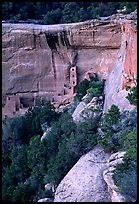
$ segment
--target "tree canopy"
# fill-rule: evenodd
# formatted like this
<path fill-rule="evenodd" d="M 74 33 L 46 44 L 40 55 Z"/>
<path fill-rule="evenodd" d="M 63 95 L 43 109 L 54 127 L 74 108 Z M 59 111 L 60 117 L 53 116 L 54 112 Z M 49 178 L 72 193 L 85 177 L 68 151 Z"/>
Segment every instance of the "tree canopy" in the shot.
<path fill-rule="evenodd" d="M 40 20 L 44 24 L 50 24 L 67 23 L 78 22 L 96 18 L 99 16 L 108 16 L 117 13 L 117 9 L 123 9 L 124 6 L 126 6 L 126 10 L 125 13 L 129 13 L 133 11 L 137 8 L 137 2 L 3 2 L 2 5 L 2 19 L 14 23 L 21 21 L 19 20 L 25 21 L 31 19 Z"/>

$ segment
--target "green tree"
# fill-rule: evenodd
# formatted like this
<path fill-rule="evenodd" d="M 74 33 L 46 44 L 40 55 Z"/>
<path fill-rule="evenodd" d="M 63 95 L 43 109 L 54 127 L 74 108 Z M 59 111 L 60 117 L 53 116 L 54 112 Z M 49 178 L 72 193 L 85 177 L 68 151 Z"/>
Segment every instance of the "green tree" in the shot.
<path fill-rule="evenodd" d="M 54 24 L 55 24 L 55 20 L 53 15 L 49 10 L 46 15 L 44 17 L 43 23 L 47 25 L 51 24 L 49 25 Z"/>
<path fill-rule="evenodd" d="M 87 90 L 87 94 L 89 94 L 91 98 L 101 96 L 103 92 L 104 84 L 102 81 L 91 81 L 89 84 L 89 88 Z"/>
<path fill-rule="evenodd" d="M 79 85 L 77 86 L 76 93 L 76 97 L 77 97 L 80 102 L 82 98 L 85 94 L 86 95 L 88 87 L 89 87 L 89 82 L 86 78 L 85 80 L 81 81 Z"/>
<path fill-rule="evenodd" d="M 78 6 L 77 2 L 68 2 L 70 3 L 66 3 L 64 7 L 64 10 L 62 11 L 63 15 L 63 21 L 66 23 L 71 23 L 79 21 L 78 20 L 77 12 L 78 10 Z"/>
<path fill-rule="evenodd" d="M 23 183 L 19 183 L 15 188 L 13 192 L 13 194 L 11 200 L 13 202 L 26 202 L 31 201 L 31 194 L 32 194 L 30 186 Z"/>
<path fill-rule="evenodd" d="M 97 7 L 92 6 L 92 8 L 90 5 L 89 9 L 90 9 L 91 18 L 96 19 L 99 13 L 99 8 Z"/>
<path fill-rule="evenodd" d="M 56 112 L 55 111 L 54 107 L 51 103 L 50 101 L 49 101 L 45 103 L 42 107 L 39 114 L 40 123 L 42 124 L 46 122 L 47 122 L 47 123 L 49 126 L 58 119 L 60 114 Z"/>
<path fill-rule="evenodd" d="M 136 10 L 134 9 L 137 9 L 137 2 L 121 2 L 120 9 L 123 9 L 124 6 L 126 6 L 126 11 L 123 13 L 126 14 L 130 13 Z"/>
<path fill-rule="evenodd" d="M 106 152 L 117 151 L 117 150 L 119 146 L 120 145 L 116 134 L 118 130 L 118 128 L 116 129 L 117 125 L 118 127 L 118 122 L 120 118 L 120 114 L 121 116 L 119 109 L 116 105 L 113 104 L 110 109 L 109 109 L 107 113 L 105 113 L 101 120 L 99 124 L 99 127 L 103 134 L 99 137 L 98 138 L 98 143 L 103 146 L 103 147 Z"/>
<path fill-rule="evenodd" d="M 124 195 L 125 199 L 125 201 L 129 202 L 137 199 L 137 126 L 132 130 L 134 131 L 126 132 L 122 135 L 119 135 L 120 140 L 122 137 L 123 144 L 123 148 L 126 152 L 123 159 L 124 163 L 117 165 L 113 175 L 113 178 L 115 183 L 119 189 L 120 193 Z"/>
<path fill-rule="evenodd" d="M 11 201 L 12 194 L 15 187 L 15 181 L 10 168 L 9 167 L 5 167 L 2 173 L 2 200 L 5 201 Z"/>
<path fill-rule="evenodd" d="M 104 120 L 106 121 L 104 122 L 110 125 L 115 124 L 118 120 L 120 116 L 120 112 L 118 107 L 117 106 L 113 104 L 106 114 L 105 115 Z"/>
<path fill-rule="evenodd" d="M 68 172 L 73 165 L 74 165 L 77 160 L 75 156 L 74 158 L 74 155 L 70 153 L 69 149 L 67 147 L 66 140 L 62 140 L 62 141 L 59 145 L 59 150 L 56 156 L 52 158 L 49 162 L 48 167 L 48 177 L 50 181 L 51 182 L 56 185 L 58 185 L 63 178 Z"/>
<path fill-rule="evenodd" d="M 25 179 L 29 176 L 30 172 L 28 167 L 27 164 L 27 146 L 25 145 L 21 145 L 19 148 L 15 147 L 13 147 L 11 154 L 11 158 L 12 162 L 10 168 L 12 174 L 17 182 L 25 181 Z"/>
<path fill-rule="evenodd" d="M 128 86 L 126 88 L 127 91 L 129 91 L 128 96 L 126 98 L 129 100 L 130 104 L 137 106 L 137 83 L 136 85 L 132 87 Z"/>
<path fill-rule="evenodd" d="M 27 159 L 28 167 L 32 170 L 38 167 L 44 166 L 45 168 L 47 161 L 47 151 L 46 140 L 42 140 L 41 142 L 40 137 L 38 134 L 37 136 L 33 136 L 30 140 L 27 152 Z"/>
<path fill-rule="evenodd" d="M 56 155 L 58 151 L 58 146 L 61 141 L 66 138 L 67 139 L 68 139 L 71 133 L 71 132 L 75 132 L 76 130 L 76 126 L 70 114 L 66 113 L 63 113 L 59 119 L 60 120 L 56 122 L 56 123 L 52 125 L 52 129 L 50 133 L 49 132 L 47 138 L 48 153 L 48 157 L 50 158 Z"/>

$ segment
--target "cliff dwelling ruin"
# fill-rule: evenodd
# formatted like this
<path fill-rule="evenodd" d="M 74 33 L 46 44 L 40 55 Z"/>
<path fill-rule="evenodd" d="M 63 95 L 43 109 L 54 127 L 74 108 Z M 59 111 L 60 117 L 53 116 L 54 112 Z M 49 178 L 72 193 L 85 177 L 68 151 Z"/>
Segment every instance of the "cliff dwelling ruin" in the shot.
<path fill-rule="evenodd" d="M 48 100 L 47 95 L 46 98 L 44 93 L 43 97 L 36 96 L 36 93 L 33 94 L 35 95 L 29 96 L 23 96 L 23 94 L 13 93 L 15 94 L 12 94 L 6 95 L 6 100 L 5 105 L 3 109 L 3 113 L 4 117 L 8 116 L 12 116 L 17 115 L 22 113 L 24 114 L 26 110 L 30 107 L 36 106 L 38 103 L 38 101 L 44 101 Z M 60 107 L 60 103 L 62 105 L 71 103 L 73 101 L 75 94 L 75 88 L 77 85 L 77 75 L 76 66 L 70 68 L 70 80 L 69 91 L 65 93 L 65 86 L 63 89 L 63 93 L 65 94 L 58 94 L 58 93 L 51 97 L 50 95 L 49 100 L 53 103 L 56 108 Z M 56 102 L 59 101 L 58 103 Z"/>
<path fill-rule="evenodd" d="M 78 23 L 51 25 L 41 25 L 17 24 L 3 23 L 2 26 L 2 78 L 3 111 L 4 115 L 11 116 L 21 112 L 27 108 L 36 104 L 37 98 L 41 100 L 50 100 L 54 104 L 56 108 L 63 106 L 73 101 L 75 93 L 76 86 L 85 78 L 89 79 L 89 75 L 93 73 L 97 74 L 101 80 L 102 79 L 107 80 L 112 70 L 116 63 L 120 63 L 122 68 L 122 74 L 119 79 L 123 81 L 115 87 L 115 90 L 123 90 L 128 82 L 128 78 L 135 78 L 137 75 L 137 48 L 136 44 L 137 40 L 137 33 L 136 24 L 134 27 L 131 20 L 123 20 L 121 16 L 119 17 L 114 15 L 105 19 L 96 20 L 96 19 Z M 119 51 L 123 53 L 121 58 Z"/>

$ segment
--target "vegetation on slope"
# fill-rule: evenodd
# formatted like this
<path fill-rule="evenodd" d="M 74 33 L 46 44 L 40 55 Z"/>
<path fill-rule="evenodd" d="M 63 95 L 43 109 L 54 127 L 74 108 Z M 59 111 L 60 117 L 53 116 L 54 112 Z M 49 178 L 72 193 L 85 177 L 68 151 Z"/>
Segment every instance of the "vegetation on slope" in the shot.
<path fill-rule="evenodd" d="M 88 94 L 90 100 L 91 99 L 94 97 L 98 97 L 102 95 L 103 95 L 104 84 L 104 80 L 102 81 L 99 80 L 97 76 L 94 76 L 90 78 L 90 81 L 89 81 L 86 79 L 85 79 L 82 81 L 80 83 L 77 87 L 76 90 L 76 96 L 75 100 L 78 100 L 79 103 L 83 97 L 84 96 L 87 94 Z"/>
<path fill-rule="evenodd" d="M 52 196 L 52 194 L 44 190 L 44 185 L 48 182 L 58 185 L 61 180 L 82 155 L 93 148 L 97 143 L 97 134 L 96 134 L 98 123 L 100 117 L 90 118 L 83 123 L 75 124 L 69 110 L 65 110 L 61 113 L 55 112 L 54 108 L 50 102 L 39 105 L 33 108 L 29 108 L 25 115 L 13 118 L 6 118 L 3 122 L 2 155 L 3 168 L 2 169 L 3 181 L 2 196 L 4 201 L 31 201 L 48 196 Z M 44 126 L 51 127 L 51 131 L 47 135 L 46 139 L 41 140 L 42 130 Z M 88 88 L 92 86 L 93 79 L 87 84 L 89 84 Z M 100 81 L 94 78 L 94 83 Z"/>
<path fill-rule="evenodd" d="M 28 112 L 23 116 L 15 118 L 8 118 L 3 121 L 2 152 L 2 197 L 3 201 L 23 202 L 30 201 L 36 201 L 41 198 L 46 197 L 53 197 L 53 192 L 44 190 L 44 185 L 49 182 L 50 182 L 57 186 L 62 179 L 82 155 L 86 153 L 94 147 L 98 142 L 102 145 L 106 151 L 113 152 L 121 150 L 127 151 L 124 158 L 124 164 L 118 165 L 118 166 L 114 174 L 114 178 L 116 185 L 118 185 L 122 193 L 126 194 L 130 192 L 132 198 L 136 198 L 136 144 L 137 146 L 136 137 L 136 119 L 137 115 L 135 110 L 130 112 L 128 111 L 121 113 L 120 112 L 117 106 L 113 105 L 109 111 L 100 120 L 100 116 L 86 119 L 85 122 L 79 123 L 76 124 L 73 120 L 69 110 L 65 109 L 62 113 L 55 112 L 54 108 L 50 102 L 39 105 L 33 108 L 29 108 Z M 88 82 L 87 91 L 92 88 L 91 93 L 93 97 L 96 93 L 96 89 L 101 87 L 101 81 L 92 78 L 92 81 Z M 45 139 L 41 140 L 42 131 L 44 124 L 51 128 L 51 130 L 47 135 Z M 99 134 L 98 128 L 100 129 L 103 134 Z M 101 93 L 103 96 L 103 91 L 101 88 Z M 83 95 L 87 93 L 83 91 Z M 97 94 L 101 94 L 99 90 Z M 94 95 L 92 91 L 94 88 Z M 130 176 L 130 179 L 126 176 Z M 128 197 L 127 200 L 131 200 Z"/>
<path fill-rule="evenodd" d="M 21 20 L 27 20 L 32 19 L 41 20 L 42 23 L 47 24 L 48 24 L 70 23 L 83 21 L 96 18 L 100 16 L 108 16 L 117 13 L 117 9 L 123 9 L 124 6 L 126 6 L 126 11 L 123 13 L 129 13 L 133 11 L 137 8 L 137 2 L 108 2 L 104 1 L 106 2 L 3 2 L 2 5 L 2 19 L 14 23 L 14 22 L 18 22 Z"/>
<path fill-rule="evenodd" d="M 100 133 L 98 139 L 98 143 L 100 143 L 103 147 L 106 152 L 126 151 L 126 154 L 125 154 L 123 159 L 124 163 L 120 164 L 117 165 L 113 175 L 114 183 L 118 186 L 120 193 L 124 195 L 125 199 L 125 201 L 129 202 L 137 199 L 137 112 L 136 107 L 134 110 L 130 111 L 124 111 L 120 113 L 120 112 L 117 106 L 113 105 L 111 107 L 106 114 L 104 114 L 100 121 L 99 126 L 99 131 Z M 127 98 L 130 102 L 133 105 L 137 105 L 137 86 L 133 86 L 135 87 L 128 87 L 129 92 Z"/>

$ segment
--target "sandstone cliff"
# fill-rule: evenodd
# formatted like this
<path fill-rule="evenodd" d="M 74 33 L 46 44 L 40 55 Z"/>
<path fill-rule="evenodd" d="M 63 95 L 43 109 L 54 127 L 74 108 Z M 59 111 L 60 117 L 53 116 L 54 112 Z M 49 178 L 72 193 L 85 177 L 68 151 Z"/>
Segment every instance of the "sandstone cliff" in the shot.
<path fill-rule="evenodd" d="M 113 95 L 119 88 L 122 89 L 125 81 L 124 77 L 126 72 L 129 76 L 136 76 L 136 32 L 131 25 L 134 17 L 133 15 L 127 15 L 125 20 L 125 16 L 113 15 L 114 16 L 78 23 L 54 25 L 13 24 L 2 23 L 2 82 L 3 106 L 6 104 L 6 96 L 13 94 L 17 95 L 20 103 L 16 106 L 25 107 L 34 105 L 36 98 L 38 97 L 45 100 L 50 100 L 58 104 L 62 103 L 64 104 L 72 101 L 75 87 L 82 79 L 87 78 L 93 73 L 97 73 L 101 78 L 106 79 L 108 78 L 105 91 L 106 97 L 104 108 L 105 112 L 113 102 L 119 100 L 119 98 L 115 99 Z M 20 109 L 13 110 L 13 105 L 11 106 L 9 100 L 8 102 L 8 107 L 4 108 L 10 110 L 6 114 L 12 114 Z M 114 65 L 114 76 L 109 74 L 113 69 Z M 118 82 L 115 86 L 115 78 Z M 72 68 L 77 71 L 72 72 Z M 111 87 L 115 88 L 109 91 Z M 118 72 L 119 76 L 116 75 Z"/>
<path fill-rule="evenodd" d="M 38 96 L 56 102 L 61 102 L 66 98 L 72 97 L 74 92 L 72 85 L 70 82 L 70 69 L 76 66 L 77 78 L 77 84 L 84 78 L 89 78 L 89 74 L 94 73 L 98 73 L 100 77 L 107 79 L 108 74 L 111 70 L 121 44 L 121 25 L 110 21 L 107 22 L 103 21 L 94 20 L 86 22 L 69 24 L 46 26 L 47 25 L 2 24 L 2 32 L 3 36 L 2 41 L 2 80 L 3 104 L 5 104 L 5 95 L 15 94 L 20 96 L 19 97 L 24 106 L 33 105 L 33 100 Z"/>
<path fill-rule="evenodd" d="M 122 27 L 122 33 L 121 46 L 116 59 L 113 67 L 111 73 L 110 73 L 106 82 L 105 89 L 105 95 L 104 112 L 108 112 L 107 111 L 111 106 L 113 104 L 117 105 L 120 109 L 121 111 L 127 109 L 132 109 L 133 107 L 125 97 L 126 97 L 128 93 L 125 89 L 126 85 L 134 85 L 134 81 L 137 77 L 137 32 L 135 24 L 136 22 L 136 16 L 134 16 L 133 20 L 128 21 L 124 21 L 121 23 Z M 131 82 L 128 80 L 131 79 Z"/>

